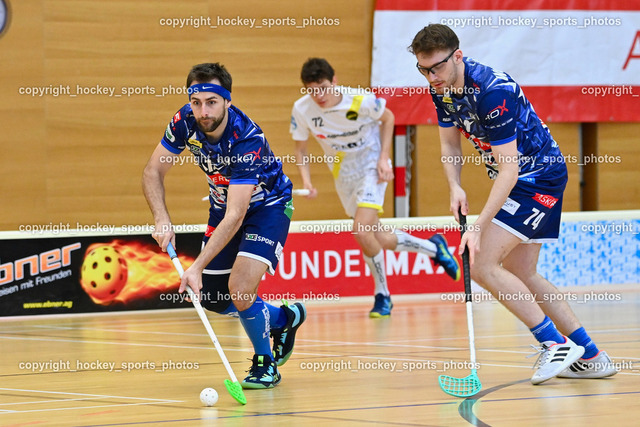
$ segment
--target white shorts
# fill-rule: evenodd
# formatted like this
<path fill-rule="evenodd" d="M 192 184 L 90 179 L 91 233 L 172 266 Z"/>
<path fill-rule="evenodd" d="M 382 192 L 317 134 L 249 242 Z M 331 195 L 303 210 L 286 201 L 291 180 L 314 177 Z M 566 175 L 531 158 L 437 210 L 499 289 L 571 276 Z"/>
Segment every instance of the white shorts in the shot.
<path fill-rule="evenodd" d="M 337 192 L 347 215 L 352 218 L 354 217 L 358 207 L 363 207 L 377 209 L 379 214 L 383 213 L 384 196 L 388 182 L 384 182 L 378 183 L 378 174 L 376 169 L 370 169 L 364 175 L 353 178 L 338 178 L 335 182 Z"/>

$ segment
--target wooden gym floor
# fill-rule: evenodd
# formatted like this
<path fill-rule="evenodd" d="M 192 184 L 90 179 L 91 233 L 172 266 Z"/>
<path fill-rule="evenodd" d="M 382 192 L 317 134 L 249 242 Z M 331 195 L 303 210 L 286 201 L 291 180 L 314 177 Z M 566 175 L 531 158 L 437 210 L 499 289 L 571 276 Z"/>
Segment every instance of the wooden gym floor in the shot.
<path fill-rule="evenodd" d="M 188 309 L 95 315 L 49 316 L 0 319 L 0 426 L 220 425 L 245 426 L 264 425 L 340 425 L 451 426 L 478 425 L 504 426 L 593 425 L 638 426 L 640 389 L 640 293 L 622 292 L 616 301 L 571 304 L 599 348 L 607 350 L 622 371 L 611 379 L 591 380 L 553 379 L 537 387 L 529 383 L 535 358 L 525 358 L 534 342 L 527 329 L 496 302 L 488 301 L 474 304 L 476 340 L 483 390 L 473 399 L 457 399 L 441 392 L 436 379 L 443 372 L 460 378 L 469 374 L 465 304 L 441 301 L 438 296 L 396 296 L 392 318 L 368 319 L 372 298 L 308 304 L 308 320 L 299 330 L 293 357 L 280 369 L 284 380 L 273 390 L 246 390 L 248 404 L 242 407 L 229 396 L 222 382 L 228 376 L 194 310 Z M 237 319 L 208 315 L 237 376 L 242 379 L 250 363 L 251 347 Z M 214 408 L 204 408 L 199 401 L 200 390 L 212 386 L 221 394 Z"/>

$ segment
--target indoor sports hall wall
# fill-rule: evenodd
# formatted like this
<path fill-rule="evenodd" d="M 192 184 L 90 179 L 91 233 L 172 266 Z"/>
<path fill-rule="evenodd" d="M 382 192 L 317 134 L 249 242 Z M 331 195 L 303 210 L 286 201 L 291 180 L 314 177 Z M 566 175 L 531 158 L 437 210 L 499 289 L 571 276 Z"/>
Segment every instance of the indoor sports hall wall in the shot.
<path fill-rule="evenodd" d="M 227 1 L 197 0 L 186 3 L 155 0 L 140 2 L 73 0 L 8 0 L 10 20 L 0 39 L 0 94 L 0 119 L 3 153 L 0 157 L 0 185 L 3 201 L 0 211 L 0 230 L 14 230 L 25 224 L 116 225 L 150 223 L 152 219 L 141 193 L 140 178 L 143 166 L 175 111 L 187 100 L 179 93 L 190 65 L 208 60 L 225 62 L 234 77 L 233 100 L 264 128 L 277 155 L 293 154 L 293 144 L 288 133 L 290 108 L 300 94 L 299 68 L 309 56 L 324 56 L 335 66 L 340 83 L 368 87 L 370 79 L 374 1 L 345 2 L 336 0 L 268 3 L 255 0 Z M 590 183 L 596 190 L 598 210 L 640 208 L 640 147 L 637 143 L 640 125 L 636 123 L 599 123 L 596 129 L 598 153 L 621 158 L 619 163 L 599 163 Z M 447 215 L 448 195 L 440 162 L 437 131 L 434 125 L 418 126 L 413 176 L 412 215 Z M 206 204 L 200 200 L 208 191 L 198 168 L 188 164 L 174 167 L 167 181 L 168 202 L 175 224 L 206 222 Z M 341 218 L 345 216 L 333 189 L 332 180 L 324 164 L 312 164 L 312 174 L 321 194 L 317 200 L 297 199 L 294 220 Z M 565 153 L 579 154 L 580 124 L 548 122 Z M 476 213 L 490 186 L 482 166 L 464 169 L 464 182 L 482 182 L 481 187 L 468 195 Z M 576 165 L 570 165 L 570 181 L 565 203 L 566 210 L 580 210 L 580 175 Z M 298 186 L 300 182 L 296 165 L 285 161 L 285 170 Z M 393 214 L 391 185 L 385 202 L 385 217 Z M 313 154 L 320 155 L 320 149 L 313 143 Z"/>
<path fill-rule="evenodd" d="M 0 229 L 14 229 L 26 223 L 141 224 L 153 222 L 141 192 L 141 171 L 176 110 L 188 101 L 185 94 L 162 94 L 162 90 L 175 90 L 184 86 L 189 67 L 200 62 L 221 61 L 233 75 L 233 102 L 262 126 L 277 156 L 293 155 L 294 145 L 289 134 L 290 113 L 293 102 L 301 96 L 299 75 L 302 64 L 309 56 L 325 56 L 334 66 L 342 83 L 367 87 L 369 78 L 373 3 L 369 1 L 344 2 L 338 0 L 271 3 L 254 0 L 177 2 L 157 0 L 139 2 L 75 0 L 9 0 L 12 21 L 0 40 L 1 78 L 0 116 L 4 153 L 1 157 L 0 184 L 5 200 L 0 215 Z M 167 182 L 168 204 L 175 223 L 205 223 L 208 208 L 201 198 L 209 192 L 201 171 L 192 164 L 173 167 Z M 299 218 L 331 218 L 344 216 L 326 164 L 311 164 L 314 180 L 321 193 L 316 202 L 299 201 L 295 215 Z M 285 172 L 300 185 L 296 164 L 285 160 Z M 386 212 L 392 216 L 391 192 L 387 193 Z M 313 143 L 311 152 L 319 157 L 323 152 Z M 71 97 L 81 89 L 95 92 Z M 121 93 L 124 88 L 133 92 L 130 96 Z M 24 94 L 25 90 L 49 93 Z M 113 94 L 105 93 L 104 89 L 115 89 Z"/>

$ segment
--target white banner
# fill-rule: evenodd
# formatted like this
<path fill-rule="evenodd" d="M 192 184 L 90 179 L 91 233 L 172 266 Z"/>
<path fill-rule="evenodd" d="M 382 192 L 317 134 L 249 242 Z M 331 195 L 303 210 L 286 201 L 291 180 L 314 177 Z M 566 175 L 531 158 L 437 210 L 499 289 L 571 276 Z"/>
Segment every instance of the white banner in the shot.
<path fill-rule="evenodd" d="M 533 10 L 503 11 L 406 11 L 376 10 L 374 18 L 373 50 L 371 87 L 412 87 L 427 86 L 426 79 L 415 69 L 416 59 L 407 49 L 417 32 L 430 23 L 441 23 L 453 28 L 460 40 L 460 47 L 464 55 L 509 74 L 522 86 L 557 86 L 640 85 L 640 16 L 640 11 Z"/>

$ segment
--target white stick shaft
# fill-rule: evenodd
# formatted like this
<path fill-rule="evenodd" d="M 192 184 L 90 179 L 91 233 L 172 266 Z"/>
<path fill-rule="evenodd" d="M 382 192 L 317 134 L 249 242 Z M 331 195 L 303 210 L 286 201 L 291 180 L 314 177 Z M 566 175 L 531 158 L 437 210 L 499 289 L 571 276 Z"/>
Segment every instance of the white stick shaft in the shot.
<path fill-rule="evenodd" d="M 467 300 L 466 305 L 467 315 L 467 319 L 469 335 L 470 357 L 470 361 L 472 365 L 472 369 L 476 370 L 475 369 L 476 362 L 475 341 L 473 321 L 473 317 L 472 302 Z"/>
<path fill-rule="evenodd" d="M 238 381 L 219 343 L 211 325 L 197 297 L 192 289 L 188 285 L 186 288 L 194 306 L 210 337 L 225 367 L 231 378 L 232 383 Z M 184 275 L 184 270 L 177 256 L 171 258 L 171 259 L 179 274 L 180 278 Z"/>

